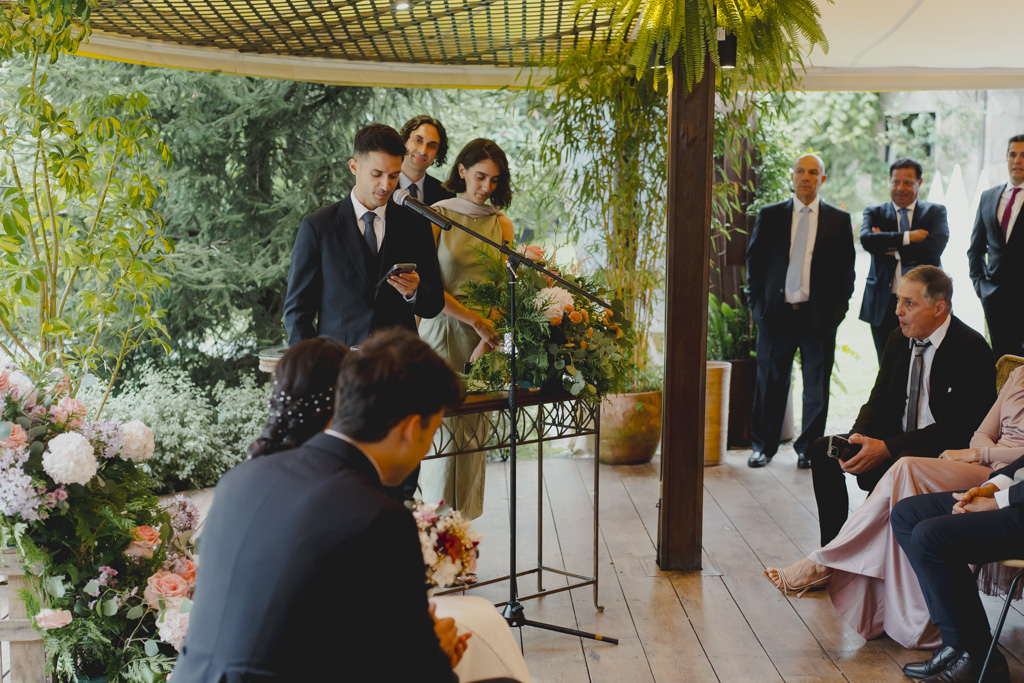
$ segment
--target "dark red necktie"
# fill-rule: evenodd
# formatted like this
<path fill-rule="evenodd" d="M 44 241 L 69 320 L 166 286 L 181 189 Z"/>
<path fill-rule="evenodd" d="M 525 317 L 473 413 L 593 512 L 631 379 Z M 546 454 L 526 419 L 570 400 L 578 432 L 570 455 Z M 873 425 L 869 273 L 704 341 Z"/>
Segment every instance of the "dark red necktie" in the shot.
<path fill-rule="evenodd" d="M 1015 187 L 1011 190 L 1011 194 L 1003 213 L 1000 223 L 1004 240 L 1006 240 L 1011 216 L 1016 195 L 1021 188 Z"/>

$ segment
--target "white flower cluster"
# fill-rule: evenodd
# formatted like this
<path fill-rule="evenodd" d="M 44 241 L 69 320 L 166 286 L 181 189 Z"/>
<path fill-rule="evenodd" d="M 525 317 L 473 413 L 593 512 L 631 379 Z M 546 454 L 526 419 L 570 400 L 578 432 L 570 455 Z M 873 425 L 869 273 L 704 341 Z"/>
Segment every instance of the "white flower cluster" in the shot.
<path fill-rule="evenodd" d="M 27 374 L 20 370 L 16 370 L 11 372 L 8 380 L 11 392 L 15 399 L 23 401 L 28 406 L 34 405 L 37 402 L 38 394 L 35 383 Z"/>
<path fill-rule="evenodd" d="M 571 293 L 567 290 L 560 287 L 546 287 L 538 291 L 537 297 L 534 301 L 535 307 L 539 310 L 543 310 L 544 316 L 550 320 L 552 319 L 561 318 L 568 305 L 573 305 L 574 301 Z"/>
<path fill-rule="evenodd" d="M 134 420 L 122 425 L 123 445 L 121 456 L 138 463 L 148 459 L 154 454 L 155 442 L 152 430 L 140 421 Z"/>
<path fill-rule="evenodd" d="M 49 441 L 48 446 L 42 457 L 43 470 L 58 484 L 87 484 L 96 474 L 98 465 L 94 450 L 87 438 L 77 432 L 67 432 L 54 437 Z"/>
<path fill-rule="evenodd" d="M 189 612 L 181 613 L 182 604 L 186 598 L 180 597 L 163 598 L 165 607 L 157 619 L 158 631 L 161 640 L 170 644 L 180 652 L 189 624 Z"/>
<path fill-rule="evenodd" d="M 24 472 L 23 467 L 29 456 L 27 448 L 12 449 L 4 448 L 0 450 L 0 513 L 8 517 L 18 517 L 26 521 L 36 521 L 40 519 L 39 509 L 45 502 L 44 498 L 32 483 L 32 478 Z"/>

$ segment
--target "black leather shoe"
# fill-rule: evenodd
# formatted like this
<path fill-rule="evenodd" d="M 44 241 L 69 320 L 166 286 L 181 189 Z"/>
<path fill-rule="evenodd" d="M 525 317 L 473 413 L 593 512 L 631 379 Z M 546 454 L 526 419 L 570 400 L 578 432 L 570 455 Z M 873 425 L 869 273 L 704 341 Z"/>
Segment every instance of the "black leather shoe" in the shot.
<path fill-rule="evenodd" d="M 914 678 L 923 678 L 935 675 L 942 671 L 955 659 L 963 652 L 950 646 L 944 646 L 934 651 L 930 660 L 909 663 L 903 666 L 902 672 L 907 676 Z"/>
<path fill-rule="evenodd" d="M 811 469 L 811 459 L 809 455 L 805 454 L 798 454 L 797 468 L 802 469 Z"/>
<path fill-rule="evenodd" d="M 924 679 L 923 683 L 978 683 L 984 661 L 986 655 L 974 656 L 962 651 L 945 669 L 937 674 Z M 985 679 L 979 683 L 1009 683 L 1009 675 L 1006 661 L 1002 654 L 996 651 L 992 656 Z"/>
<path fill-rule="evenodd" d="M 748 466 L 754 468 L 763 467 L 771 461 L 773 455 L 767 455 L 760 451 L 754 450 L 748 460 Z"/>

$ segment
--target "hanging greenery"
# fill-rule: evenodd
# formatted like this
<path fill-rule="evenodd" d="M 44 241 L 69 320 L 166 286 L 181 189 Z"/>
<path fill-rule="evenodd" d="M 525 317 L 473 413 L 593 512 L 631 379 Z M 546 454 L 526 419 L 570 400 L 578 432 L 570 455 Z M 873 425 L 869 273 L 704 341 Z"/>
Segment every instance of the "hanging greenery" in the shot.
<path fill-rule="evenodd" d="M 625 0 L 576 0 L 572 9 L 579 14 L 594 12 L 608 16 L 613 27 L 612 40 L 623 41 L 630 40 L 632 47 L 629 61 L 639 76 L 648 66 L 653 56 L 657 63 L 669 66 L 669 79 L 680 76 L 672 73 L 672 56 L 678 53 L 683 71 L 682 83 L 687 93 L 703 78 L 707 55 L 718 66 L 717 29 L 721 27 L 737 38 L 737 65 L 749 64 L 759 81 L 770 83 L 784 79 L 792 68 L 794 47 L 800 45 L 808 51 L 817 45 L 827 52 L 828 44 L 819 21 L 820 13 L 815 0 Z"/>

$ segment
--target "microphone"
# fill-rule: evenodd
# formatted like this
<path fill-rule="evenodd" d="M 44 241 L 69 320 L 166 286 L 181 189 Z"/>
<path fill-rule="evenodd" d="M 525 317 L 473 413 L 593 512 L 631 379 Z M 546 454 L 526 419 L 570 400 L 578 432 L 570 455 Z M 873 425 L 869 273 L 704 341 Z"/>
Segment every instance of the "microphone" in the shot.
<path fill-rule="evenodd" d="M 408 209 L 426 219 L 435 225 L 445 230 L 450 230 L 454 222 L 428 207 L 417 199 L 411 196 L 407 190 L 403 189 L 396 189 L 392 196 L 395 203 Z"/>

